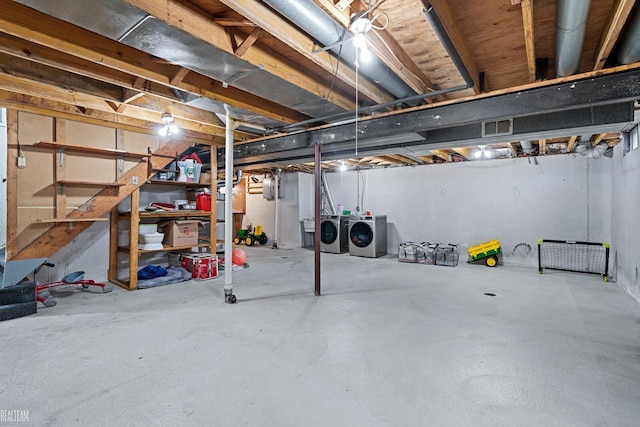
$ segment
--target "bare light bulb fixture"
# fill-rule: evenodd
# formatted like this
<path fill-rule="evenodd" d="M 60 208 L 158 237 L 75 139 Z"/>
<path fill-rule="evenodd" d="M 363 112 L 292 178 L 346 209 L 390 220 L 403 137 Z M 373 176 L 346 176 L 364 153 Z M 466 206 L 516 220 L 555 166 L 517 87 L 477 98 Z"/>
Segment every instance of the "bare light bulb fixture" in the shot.
<path fill-rule="evenodd" d="M 159 130 L 159 134 L 164 137 L 166 136 L 177 135 L 180 131 L 179 127 L 175 123 L 174 118 L 171 113 L 166 112 L 161 115 L 161 121 L 163 122 L 163 126 Z"/>

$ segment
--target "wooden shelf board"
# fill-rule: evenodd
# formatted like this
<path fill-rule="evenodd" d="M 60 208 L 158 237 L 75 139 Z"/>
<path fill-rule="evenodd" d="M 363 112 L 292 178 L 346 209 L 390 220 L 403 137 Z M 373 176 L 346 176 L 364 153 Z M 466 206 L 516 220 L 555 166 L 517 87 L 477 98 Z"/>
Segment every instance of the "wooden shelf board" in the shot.
<path fill-rule="evenodd" d="M 150 253 L 161 252 L 178 251 L 182 251 L 189 250 L 194 247 L 210 247 L 209 243 L 200 243 L 196 245 L 178 246 L 163 246 L 163 249 L 151 250 L 138 250 L 138 254 Z M 127 247 L 118 247 L 118 251 L 125 253 L 129 253 L 131 248 Z"/>
<path fill-rule="evenodd" d="M 199 211 L 181 211 L 157 211 L 153 212 L 143 211 L 139 212 L 139 216 L 142 218 L 206 218 L 210 217 L 211 212 Z M 127 219 L 131 216 L 131 212 L 121 212 L 118 217 Z"/>
<path fill-rule="evenodd" d="M 48 141 L 37 141 L 33 146 L 48 148 L 61 148 L 66 150 L 89 153 L 116 156 L 120 156 L 140 158 L 146 158 L 151 157 L 151 154 L 143 153 L 138 153 L 128 152 L 124 150 L 112 149 L 80 145 Z"/>
<path fill-rule="evenodd" d="M 105 182 L 87 181 L 62 180 L 57 181 L 57 183 L 60 184 L 80 186 L 91 186 L 114 187 L 118 187 L 126 185 L 125 183 L 109 183 Z"/>
<path fill-rule="evenodd" d="M 89 222 L 104 221 L 108 221 L 108 218 L 98 217 L 100 218 L 57 218 L 39 219 L 35 222 L 42 223 L 62 223 L 69 222 L 67 223 L 78 222 Z"/>
<path fill-rule="evenodd" d="M 163 180 L 151 179 L 147 181 L 148 184 L 169 185 L 181 186 L 186 187 L 210 187 L 211 184 L 207 184 L 190 182 L 182 182 L 167 180 Z"/>

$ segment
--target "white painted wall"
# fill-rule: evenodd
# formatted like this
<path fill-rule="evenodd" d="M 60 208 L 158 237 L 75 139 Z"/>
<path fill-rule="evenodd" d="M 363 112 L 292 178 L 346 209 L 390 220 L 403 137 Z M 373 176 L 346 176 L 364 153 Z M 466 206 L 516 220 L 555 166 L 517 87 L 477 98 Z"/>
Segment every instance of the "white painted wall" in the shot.
<path fill-rule="evenodd" d="M 298 173 L 290 173 L 280 175 L 281 182 L 280 187 L 283 197 L 279 199 L 279 226 L 280 232 L 277 239 L 278 247 L 300 247 Z M 272 245 L 274 236 L 275 200 L 265 200 L 262 194 L 247 194 L 246 203 L 246 213 L 243 219 L 243 227 L 253 224 L 253 226 L 262 225 L 264 231 L 269 239 L 267 245 Z"/>
<path fill-rule="evenodd" d="M 461 253 L 466 261 L 466 248 L 492 239 L 499 239 L 505 253 L 505 262 L 533 264 L 537 262 L 536 244 L 539 238 L 607 242 L 611 240 L 611 194 L 613 160 L 608 158 L 592 159 L 576 155 L 467 162 L 360 171 L 361 212 L 369 211 L 373 214 L 388 215 L 388 253 L 397 253 L 397 245 L 404 241 L 422 241 L 458 243 L 462 245 Z M 357 203 L 357 172 L 331 173 L 326 176 L 335 201 L 355 214 Z M 529 256 L 511 256 L 514 247 L 520 243 L 528 243 L 532 250 Z"/>
<path fill-rule="evenodd" d="M 613 180 L 611 189 L 613 209 L 613 230 L 612 255 L 616 269 L 616 279 L 618 286 L 624 289 L 640 302 L 640 228 L 637 224 L 640 220 L 640 149 L 633 150 L 623 156 L 623 148 L 620 143 L 614 151 L 615 168 L 613 174 Z"/>

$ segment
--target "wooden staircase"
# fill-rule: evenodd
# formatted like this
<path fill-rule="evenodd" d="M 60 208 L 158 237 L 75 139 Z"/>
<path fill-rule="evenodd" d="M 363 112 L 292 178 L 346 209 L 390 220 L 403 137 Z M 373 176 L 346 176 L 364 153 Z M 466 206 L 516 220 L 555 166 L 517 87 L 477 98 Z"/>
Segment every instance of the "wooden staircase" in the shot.
<path fill-rule="evenodd" d="M 97 221 L 107 219 L 102 217 L 114 208 L 134 191 L 147 182 L 154 174 L 156 170 L 164 168 L 175 159 L 176 153 L 181 153 L 192 146 L 192 142 L 171 140 L 153 153 L 142 159 L 119 179 L 112 184 L 106 185 L 104 189 L 69 214 L 64 218 L 55 218 L 55 225 L 9 259 L 10 261 L 37 258 L 49 258 Z"/>

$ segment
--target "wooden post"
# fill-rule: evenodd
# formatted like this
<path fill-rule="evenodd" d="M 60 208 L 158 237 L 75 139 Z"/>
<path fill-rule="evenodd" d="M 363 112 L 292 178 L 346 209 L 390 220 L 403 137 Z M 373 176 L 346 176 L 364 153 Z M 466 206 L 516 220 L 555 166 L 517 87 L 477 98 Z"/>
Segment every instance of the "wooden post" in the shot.
<path fill-rule="evenodd" d="M 54 198 L 55 202 L 55 218 L 65 218 L 67 215 L 67 208 L 66 193 L 62 191 L 59 182 L 66 180 L 66 159 L 58 153 L 54 157 L 54 187 L 55 194 Z M 54 128 L 53 130 L 55 142 L 66 143 L 66 120 L 57 118 L 53 118 L 53 124 Z M 59 150 L 63 150 L 61 147 Z"/>
<path fill-rule="evenodd" d="M 131 193 L 131 205 L 130 228 L 130 240 L 129 263 L 129 290 L 137 289 L 137 281 L 138 259 L 139 254 L 138 251 L 138 232 L 140 217 L 139 213 L 140 195 L 140 189 L 138 188 Z"/>
<path fill-rule="evenodd" d="M 6 213 L 7 217 L 6 228 L 6 259 L 9 260 L 18 253 L 17 243 L 18 213 L 18 202 L 17 161 L 18 153 L 17 149 L 18 139 L 18 114 L 17 110 L 7 109 L 6 113 L 7 127 L 7 188 Z"/>

